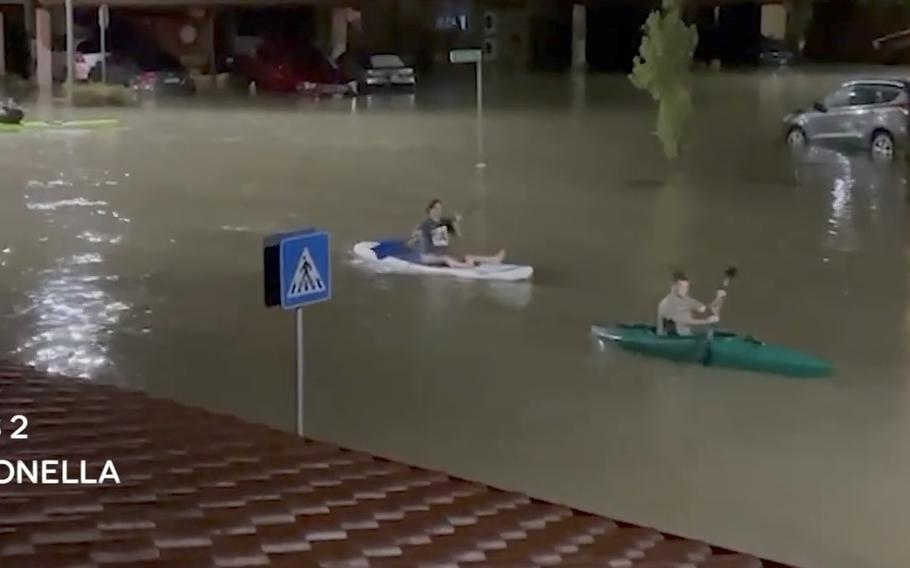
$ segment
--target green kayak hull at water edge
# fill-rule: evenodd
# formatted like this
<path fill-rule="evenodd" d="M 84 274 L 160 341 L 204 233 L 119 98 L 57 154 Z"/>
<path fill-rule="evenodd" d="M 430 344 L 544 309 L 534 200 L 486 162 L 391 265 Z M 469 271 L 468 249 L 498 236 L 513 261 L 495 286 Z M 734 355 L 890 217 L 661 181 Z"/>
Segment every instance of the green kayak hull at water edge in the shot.
<path fill-rule="evenodd" d="M 0 124 L 0 132 L 18 132 L 34 130 L 75 129 L 92 129 L 116 127 L 120 122 L 116 119 L 86 119 L 84 120 L 56 121 L 26 121 L 16 124 Z"/>
<path fill-rule="evenodd" d="M 713 367 L 736 369 L 796 377 L 826 377 L 833 373 L 832 365 L 827 361 L 791 348 L 766 343 L 752 337 L 726 331 L 716 331 L 710 336 L 668 336 L 658 335 L 654 326 L 639 324 L 605 324 L 591 326 L 591 332 L 597 339 L 614 343 L 627 350 L 649 356 Z"/>

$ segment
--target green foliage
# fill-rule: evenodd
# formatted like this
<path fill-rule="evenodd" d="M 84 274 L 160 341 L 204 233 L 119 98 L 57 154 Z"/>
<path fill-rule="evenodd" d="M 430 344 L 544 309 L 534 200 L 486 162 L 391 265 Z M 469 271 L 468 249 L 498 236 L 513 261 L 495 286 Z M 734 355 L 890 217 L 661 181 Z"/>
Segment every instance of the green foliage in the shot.
<path fill-rule="evenodd" d="M 681 14 L 682 0 L 663 0 L 662 9 L 651 12 L 643 28 L 643 36 L 638 55 L 633 59 L 633 71 L 629 78 L 637 88 L 647 91 L 658 104 L 657 133 L 667 157 L 673 159 L 678 158 L 687 125 L 693 113 L 690 79 L 691 67 L 698 38 L 695 26 L 686 25 Z"/>
<path fill-rule="evenodd" d="M 128 87 L 119 85 L 111 85 L 96 83 L 92 83 L 78 84 L 74 84 L 72 101 L 75 106 L 86 107 L 129 106 L 136 103 L 136 97 L 134 91 Z"/>

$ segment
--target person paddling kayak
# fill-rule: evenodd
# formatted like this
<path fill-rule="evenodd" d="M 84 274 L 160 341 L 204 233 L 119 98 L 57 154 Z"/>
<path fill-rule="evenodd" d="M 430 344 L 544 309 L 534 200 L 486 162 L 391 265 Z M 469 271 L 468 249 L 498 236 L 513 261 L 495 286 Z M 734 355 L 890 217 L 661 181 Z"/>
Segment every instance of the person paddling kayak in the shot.
<path fill-rule="evenodd" d="M 707 306 L 689 296 L 689 281 L 684 273 L 678 271 L 673 273 L 673 280 L 670 292 L 662 299 L 658 306 L 657 331 L 658 335 L 673 335 L 688 336 L 693 335 L 693 329 L 715 324 L 720 320 L 718 314 L 727 292 L 723 289 L 719 289 L 713 302 Z"/>
<path fill-rule="evenodd" d="M 442 265 L 454 268 L 470 268 L 482 264 L 501 264 L 505 257 L 505 250 L 500 250 L 498 254 L 490 256 L 472 255 L 465 255 L 461 261 L 450 253 L 450 236 L 460 236 L 460 216 L 456 215 L 454 219 L 443 217 L 443 206 L 441 200 L 433 199 L 426 208 L 427 218 L 414 230 L 408 245 L 417 246 L 422 263 L 432 265 Z"/>
<path fill-rule="evenodd" d="M 23 110 L 13 98 L 9 98 L 4 102 L 0 102 L 0 123 L 5 124 L 20 124 L 24 116 Z"/>

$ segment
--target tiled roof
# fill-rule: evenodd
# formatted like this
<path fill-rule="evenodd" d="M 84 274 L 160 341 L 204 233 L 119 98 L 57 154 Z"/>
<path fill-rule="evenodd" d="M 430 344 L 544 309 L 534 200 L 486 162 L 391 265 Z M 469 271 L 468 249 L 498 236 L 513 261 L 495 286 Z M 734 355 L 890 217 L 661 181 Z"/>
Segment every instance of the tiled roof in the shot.
<path fill-rule="evenodd" d="M 0 462 L 65 459 L 74 479 L 81 474 L 76 463 L 85 460 L 87 478 L 97 479 L 107 459 L 115 465 L 121 484 L 81 485 L 0 485 L 0 568 L 247 568 L 494 567 L 515 568 L 553 566 L 631 568 L 750 568 L 781 566 L 710 547 L 704 543 L 670 537 L 655 530 L 627 525 L 468 481 L 374 457 L 133 392 L 73 379 L 48 376 L 32 370 L 0 366 Z M 27 440 L 12 440 L 11 418 L 19 413 L 28 417 Z M 0 465 L 0 482 L 9 475 L 9 467 Z"/>

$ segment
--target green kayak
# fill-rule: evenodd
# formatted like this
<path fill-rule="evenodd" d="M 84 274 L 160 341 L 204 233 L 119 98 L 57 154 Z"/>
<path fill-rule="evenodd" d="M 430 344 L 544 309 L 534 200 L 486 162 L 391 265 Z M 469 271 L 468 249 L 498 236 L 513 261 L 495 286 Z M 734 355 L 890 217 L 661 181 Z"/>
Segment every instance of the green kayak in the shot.
<path fill-rule="evenodd" d="M 114 127 L 120 122 L 116 119 L 86 119 L 84 120 L 56 121 L 44 121 L 40 120 L 32 121 L 26 121 L 16 124 L 0 124 L 0 132 L 18 132 L 31 130 L 78 129 L 92 129 Z"/>
<path fill-rule="evenodd" d="M 599 340 L 612 342 L 627 350 L 650 356 L 708 366 L 737 369 L 796 377 L 828 377 L 833 371 L 831 364 L 816 357 L 786 347 L 768 344 L 751 337 L 725 331 L 715 331 L 710 338 L 704 337 L 657 336 L 655 327 L 642 324 L 610 324 L 591 326 L 591 332 Z"/>

